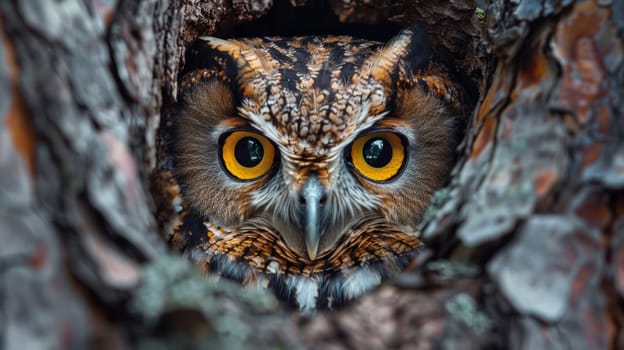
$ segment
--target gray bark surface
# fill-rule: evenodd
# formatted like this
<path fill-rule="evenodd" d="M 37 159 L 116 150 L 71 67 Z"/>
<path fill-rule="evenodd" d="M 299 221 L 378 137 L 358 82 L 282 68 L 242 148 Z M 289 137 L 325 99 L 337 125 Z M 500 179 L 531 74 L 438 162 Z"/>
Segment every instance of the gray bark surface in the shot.
<path fill-rule="evenodd" d="M 465 349 L 620 349 L 624 346 L 624 3 L 620 1 L 526 0 L 496 0 L 486 9 L 476 10 L 471 0 L 407 1 L 328 1 L 329 7 L 343 22 L 410 24 L 420 22 L 435 42 L 433 58 L 455 69 L 465 85 L 470 121 L 451 183 L 436 195 L 421 227 L 428 248 L 407 272 L 342 310 L 313 317 L 291 315 L 264 290 L 242 290 L 237 285 L 205 279 L 187 262 L 170 252 L 159 232 L 149 184 L 160 163 L 158 129 L 167 125 L 160 117 L 162 108 L 176 99 L 178 73 L 184 62 L 184 51 L 199 34 L 222 34 L 239 24 L 265 16 L 274 5 L 272 1 L 130 0 L 0 1 L 0 306 L 0 349 L 92 348 L 99 349 L 167 349 L 172 348 Z"/>

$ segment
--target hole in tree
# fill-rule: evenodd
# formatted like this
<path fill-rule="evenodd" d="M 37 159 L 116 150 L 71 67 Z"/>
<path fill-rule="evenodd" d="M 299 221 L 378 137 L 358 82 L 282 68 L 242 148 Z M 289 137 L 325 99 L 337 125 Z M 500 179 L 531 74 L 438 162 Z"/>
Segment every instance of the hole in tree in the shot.
<path fill-rule="evenodd" d="M 327 1 L 309 1 L 306 5 L 293 7 L 288 1 L 276 1 L 267 14 L 258 19 L 237 25 L 224 25 L 215 35 L 227 38 L 234 38 L 268 36 L 288 36 L 327 35 L 348 35 L 374 41 L 386 42 L 400 31 L 401 26 L 386 22 L 382 23 L 341 23 L 338 17 L 334 14 Z"/>

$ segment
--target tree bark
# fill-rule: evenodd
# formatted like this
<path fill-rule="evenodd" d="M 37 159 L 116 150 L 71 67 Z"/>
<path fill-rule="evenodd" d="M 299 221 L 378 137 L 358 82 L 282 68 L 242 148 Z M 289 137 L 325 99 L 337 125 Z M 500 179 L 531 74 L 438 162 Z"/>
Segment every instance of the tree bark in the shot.
<path fill-rule="evenodd" d="M 328 1 L 325 6 L 343 22 L 409 24 L 420 22 L 435 42 L 433 58 L 452 68 L 465 89 L 468 126 L 450 185 L 437 193 L 420 227 L 428 248 L 407 272 L 342 310 L 310 317 L 289 314 L 264 290 L 244 290 L 235 285 L 205 279 L 187 262 L 171 253 L 158 232 L 157 205 L 149 191 L 158 191 L 158 172 L 164 160 L 159 153 L 158 129 L 168 126 L 160 112 L 176 99 L 178 72 L 183 67 L 185 50 L 199 34 L 224 34 L 251 20 L 266 17 L 283 3 L 267 1 L 137 0 L 0 1 L 0 306 L 0 344 L 7 349 L 89 348 L 114 349 L 137 348 L 405 348 L 624 349 L 624 2 L 616 0 L 494 0 L 487 8 L 477 9 L 471 0 L 405 1 Z"/>

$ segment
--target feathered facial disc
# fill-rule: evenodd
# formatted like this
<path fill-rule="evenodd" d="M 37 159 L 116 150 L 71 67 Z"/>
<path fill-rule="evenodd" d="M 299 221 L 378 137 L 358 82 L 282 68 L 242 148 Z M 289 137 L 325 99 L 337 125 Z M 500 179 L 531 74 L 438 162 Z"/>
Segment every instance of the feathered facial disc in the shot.
<path fill-rule="evenodd" d="M 195 52 L 201 64 L 185 76 L 181 83 L 181 97 L 174 120 L 175 172 L 183 190 L 183 222 L 171 236 L 174 245 L 201 265 L 204 269 L 245 283 L 258 282 L 273 288 L 279 296 L 306 310 L 333 307 L 362 294 L 405 265 L 421 245 L 415 227 L 433 192 L 446 181 L 453 157 L 454 140 L 452 106 L 455 94 L 448 81 L 426 62 L 424 41 L 413 30 L 405 30 L 387 44 L 360 40 L 349 37 L 312 37 L 224 40 L 211 37 L 202 38 Z"/>

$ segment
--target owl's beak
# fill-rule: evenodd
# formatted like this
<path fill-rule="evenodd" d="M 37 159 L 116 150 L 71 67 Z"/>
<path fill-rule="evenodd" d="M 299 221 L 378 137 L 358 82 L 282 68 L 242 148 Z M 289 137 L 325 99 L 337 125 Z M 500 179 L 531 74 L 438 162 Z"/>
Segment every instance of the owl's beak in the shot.
<path fill-rule="evenodd" d="M 303 185 L 300 190 L 300 201 L 303 208 L 303 220 L 304 238 L 308 257 L 310 260 L 314 260 L 318 253 L 321 231 L 320 223 L 321 219 L 321 203 L 324 199 L 324 188 L 315 176 L 310 176 Z"/>

